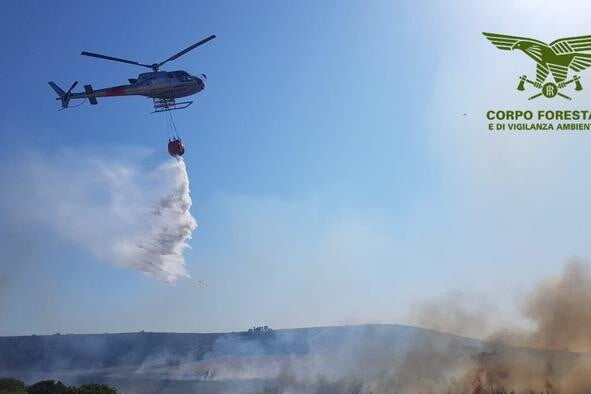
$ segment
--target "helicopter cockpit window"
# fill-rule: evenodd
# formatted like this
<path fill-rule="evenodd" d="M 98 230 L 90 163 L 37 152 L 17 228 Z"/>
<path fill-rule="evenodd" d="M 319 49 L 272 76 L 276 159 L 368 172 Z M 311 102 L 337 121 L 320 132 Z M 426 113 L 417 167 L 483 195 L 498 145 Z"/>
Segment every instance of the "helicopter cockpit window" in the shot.
<path fill-rule="evenodd" d="M 179 81 L 190 81 L 192 80 L 191 76 L 187 73 L 182 71 L 179 71 L 174 73 Z"/>

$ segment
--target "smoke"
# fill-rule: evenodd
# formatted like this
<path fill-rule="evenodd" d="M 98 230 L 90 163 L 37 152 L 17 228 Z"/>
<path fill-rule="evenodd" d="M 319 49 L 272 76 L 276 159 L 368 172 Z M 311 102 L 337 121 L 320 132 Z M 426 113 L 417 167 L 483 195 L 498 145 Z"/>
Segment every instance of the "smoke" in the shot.
<path fill-rule="evenodd" d="M 184 161 L 171 159 L 156 167 L 147 166 L 142 162 L 146 155 L 142 151 L 114 152 L 75 152 L 63 150 L 53 154 L 28 153 L 19 157 L 11 167 L 0 170 L 0 179 L 13 186 L 0 192 L 6 222 L 22 227 L 57 235 L 59 239 L 90 253 L 101 260 L 144 272 L 162 281 L 173 282 L 179 278 L 189 276 L 183 254 L 197 222 L 190 213 L 191 203 L 188 175 Z"/>
<path fill-rule="evenodd" d="M 497 330 L 488 337 L 488 347 L 470 358 L 456 382 L 444 389 L 471 390 L 475 393 L 483 393 L 493 389 L 500 390 L 591 393 L 591 377 L 588 373 L 591 368 L 591 329 L 591 270 L 588 264 L 578 261 L 572 261 L 566 264 L 561 274 L 556 277 L 540 282 L 527 297 L 521 308 L 521 315 L 529 323 L 527 327 L 505 327 Z M 475 322 L 480 319 L 483 332 L 487 331 L 486 323 L 495 320 L 495 316 L 484 310 L 469 310 L 458 304 L 442 302 L 429 303 L 420 316 L 431 316 L 431 320 L 425 319 L 421 322 L 427 326 L 450 332 L 460 333 L 473 330 Z M 431 313 L 434 305 L 439 305 L 438 313 Z M 465 326 L 457 325 L 458 321 L 464 321 Z"/>
<path fill-rule="evenodd" d="M 205 355 L 188 354 L 172 366 L 155 356 L 154 362 L 146 361 L 137 372 L 146 376 L 165 376 L 169 379 L 195 380 L 213 385 L 234 382 L 234 393 L 240 388 L 242 392 L 305 393 L 470 393 L 474 394 L 497 393 L 591 393 L 591 358 L 588 353 L 591 336 L 588 307 L 591 303 L 591 266 L 573 260 L 565 266 L 563 272 L 534 286 L 521 307 L 521 316 L 528 324 L 521 328 L 509 327 L 497 329 L 498 316 L 496 306 L 460 292 L 449 292 L 439 299 L 417 305 L 416 319 L 435 331 L 402 326 L 376 325 L 282 330 L 260 334 L 236 333 L 219 336 Z M 440 331 L 485 338 L 480 340 L 447 334 Z M 249 390 L 251 382 L 262 382 L 265 387 Z"/>
<path fill-rule="evenodd" d="M 591 274 L 589 265 L 576 261 L 570 261 L 558 277 L 542 281 L 529 296 L 522 309 L 523 316 L 532 323 L 533 329 L 526 330 L 505 329 L 493 335 L 492 340 L 513 345 L 547 349 L 566 352 L 570 351 L 579 352 L 575 359 L 569 359 L 563 354 L 556 352 L 544 352 L 534 361 L 511 357 L 503 352 L 494 352 L 485 359 L 477 360 L 477 368 L 482 381 L 499 386 L 533 390 L 553 390 L 559 392 L 591 392 L 591 376 L 584 372 L 591 370 L 591 356 L 588 352 L 591 348 L 591 309 Z"/>
<path fill-rule="evenodd" d="M 87 375 L 117 378 L 133 378 L 125 383 L 130 387 L 137 384 L 133 379 L 149 379 L 170 384 L 194 384 L 193 391 L 222 392 L 319 393 L 473 393 L 591 393 L 591 356 L 587 351 L 590 341 L 588 306 L 591 302 L 591 266 L 574 261 L 567 264 L 562 273 L 535 286 L 522 306 L 522 316 L 529 321 L 529 327 L 517 329 L 509 327 L 496 332 L 485 341 L 415 327 L 386 325 L 349 326 L 221 334 L 194 334 L 153 334 L 147 333 L 104 336 L 103 341 L 114 341 L 111 345 L 96 347 L 96 354 L 79 344 L 72 348 L 84 354 L 89 365 L 103 366 L 86 370 Z M 481 317 L 492 326 L 496 319 L 494 309 L 487 303 L 470 302 L 458 293 L 449 293 L 439 302 L 426 303 L 424 312 L 418 313 L 425 323 L 435 324 L 441 330 L 451 329 L 476 332 L 477 327 L 487 332 L 486 324 L 475 322 Z M 38 364 L 58 366 L 54 376 L 62 376 L 66 367 L 81 371 L 79 356 L 69 349 L 47 351 L 52 357 L 60 354 L 66 359 L 60 364 L 56 362 Z M 23 353 L 19 344 L 14 353 L 38 360 L 38 353 Z M 66 342 L 54 340 L 60 347 Z M 6 362 L 15 363 L 7 357 Z"/>
<path fill-rule="evenodd" d="M 190 366 L 189 371 L 201 370 L 209 381 L 248 381 L 261 379 L 267 382 L 267 392 L 412 393 L 422 392 L 503 393 L 515 392 L 576 393 L 591 393 L 591 356 L 588 352 L 591 344 L 590 316 L 591 294 L 591 266 L 573 260 L 565 265 L 563 272 L 534 286 L 521 307 L 521 318 L 528 323 L 523 327 L 497 329 L 498 319 L 495 305 L 454 291 L 437 300 L 420 304 L 416 317 L 424 324 L 439 331 L 432 331 L 392 326 L 369 326 L 310 329 L 299 334 L 283 332 L 252 338 L 233 335 L 219 338 L 210 353 L 200 361 Z M 445 334 L 441 331 L 487 338 L 480 340 Z"/>
<path fill-rule="evenodd" d="M 591 352 L 591 271 L 590 266 L 578 261 L 573 261 L 566 265 L 561 275 L 557 278 L 547 280 L 538 285 L 537 289 L 529 298 L 524 309 L 524 316 L 533 322 L 537 328 L 526 339 L 526 345 L 533 346 L 581 352 Z"/>
<path fill-rule="evenodd" d="M 413 308 L 414 320 L 418 326 L 429 328 L 435 330 L 473 338 L 484 338 L 487 334 L 490 326 L 493 313 L 493 306 L 481 299 L 469 296 L 459 291 L 452 291 L 435 300 L 422 301 Z"/>

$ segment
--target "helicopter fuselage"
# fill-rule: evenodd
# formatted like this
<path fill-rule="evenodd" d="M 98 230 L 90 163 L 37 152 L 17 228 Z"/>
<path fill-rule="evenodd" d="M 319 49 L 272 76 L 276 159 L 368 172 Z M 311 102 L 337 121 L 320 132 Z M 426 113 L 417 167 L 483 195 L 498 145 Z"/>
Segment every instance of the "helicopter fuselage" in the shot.
<path fill-rule="evenodd" d="M 102 89 L 93 90 L 92 93 L 86 92 L 72 93 L 70 99 L 80 99 L 102 97 L 139 95 L 153 98 L 164 99 L 174 99 L 193 95 L 202 91 L 205 87 L 205 74 L 199 77 L 191 75 L 185 71 L 180 70 L 170 72 L 164 71 L 150 72 L 139 74 L 137 79 L 129 79 L 130 84 L 110 87 Z"/>

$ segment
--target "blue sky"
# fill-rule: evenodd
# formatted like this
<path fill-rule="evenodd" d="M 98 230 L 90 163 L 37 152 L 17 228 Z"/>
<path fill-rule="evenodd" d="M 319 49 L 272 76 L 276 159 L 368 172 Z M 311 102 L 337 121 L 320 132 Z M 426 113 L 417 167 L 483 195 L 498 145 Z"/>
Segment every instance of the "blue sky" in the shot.
<path fill-rule="evenodd" d="M 0 127 L 3 192 L 0 223 L 4 253 L 0 265 L 0 334 L 150 330 L 187 331 L 240 330 L 256 324 L 284 327 L 374 322 L 409 322 L 416 302 L 458 288 L 470 297 L 499 300 L 508 317 L 532 279 L 555 273 L 570 256 L 588 257 L 590 251 L 585 234 L 589 185 L 580 171 L 587 163 L 588 135 L 492 135 L 485 130 L 484 111 L 489 108 L 548 105 L 526 102 L 514 92 L 515 77 L 534 66 L 517 55 L 497 52 L 480 34 L 483 30 L 528 35 L 547 41 L 563 36 L 588 34 L 581 16 L 565 27 L 549 23 L 566 8 L 585 10 L 583 1 L 560 8 L 528 1 L 516 4 L 412 1 L 266 2 L 56 2 L 3 2 L 0 27 L 4 64 Z M 110 160 L 143 171 L 167 160 L 165 117 L 149 114 L 151 101 L 141 97 L 99 99 L 99 104 L 60 112 L 47 80 L 66 87 L 74 80 L 99 88 L 122 83 L 144 69 L 78 55 L 85 50 L 151 63 L 162 59 L 212 33 L 219 38 L 167 66 L 208 75 L 208 85 L 189 109 L 175 113 L 176 124 L 187 146 L 186 159 L 194 204 L 192 211 L 199 223 L 186 258 L 193 280 L 181 280 L 173 286 L 97 258 L 90 247 L 65 236 L 43 217 L 54 217 L 44 195 L 58 189 L 67 195 L 77 182 L 49 183 L 46 189 L 37 188 L 31 174 L 38 168 L 82 178 L 90 176 L 72 158 Z M 88 226 L 102 229 L 99 196 L 90 196 Z M 578 97 L 577 105 L 586 106 L 587 90 Z"/>

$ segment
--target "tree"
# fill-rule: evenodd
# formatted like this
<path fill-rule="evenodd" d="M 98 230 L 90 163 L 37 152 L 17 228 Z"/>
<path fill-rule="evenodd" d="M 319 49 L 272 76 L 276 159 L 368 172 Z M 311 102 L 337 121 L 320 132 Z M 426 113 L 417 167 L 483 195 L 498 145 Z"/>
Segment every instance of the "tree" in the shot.
<path fill-rule="evenodd" d="M 69 388 L 60 381 L 48 380 L 44 380 L 46 381 L 41 381 L 34 384 L 28 387 L 27 388 L 27 394 L 70 394 Z"/>
<path fill-rule="evenodd" d="M 22 381 L 10 378 L 0 379 L 0 394 L 117 394 L 117 390 L 114 388 L 104 384 L 85 384 L 78 387 L 74 386 L 66 386 L 61 381 L 47 380 L 38 382 L 27 387 Z"/>
<path fill-rule="evenodd" d="M 117 390 L 114 388 L 104 384 L 86 384 L 76 388 L 73 387 L 71 393 L 74 394 L 117 394 Z"/>
<path fill-rule="evenodd" d="M 0 394 L 27 394 L 25 384 L 21 381 L 17 379 L 7 378 L 2 378 L 0 381 Z"/>

